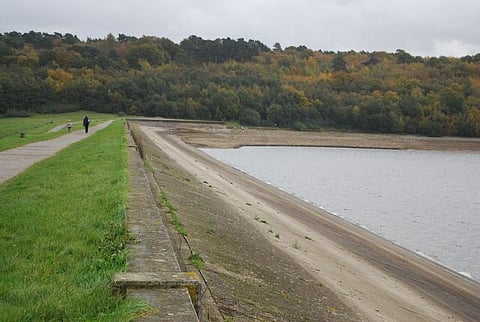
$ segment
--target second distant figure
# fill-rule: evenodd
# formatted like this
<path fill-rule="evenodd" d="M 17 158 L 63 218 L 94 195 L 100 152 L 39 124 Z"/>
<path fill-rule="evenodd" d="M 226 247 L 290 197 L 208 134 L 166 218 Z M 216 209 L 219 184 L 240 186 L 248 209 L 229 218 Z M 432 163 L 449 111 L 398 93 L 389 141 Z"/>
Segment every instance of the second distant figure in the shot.
<path fill-rule="evenodd" d="M 89 133 L 88 132 L 89 125 L 91 121 L 89 117 L 86 115 L 83 120 L 83 125 L 85 129 L 85 133 Z"/>

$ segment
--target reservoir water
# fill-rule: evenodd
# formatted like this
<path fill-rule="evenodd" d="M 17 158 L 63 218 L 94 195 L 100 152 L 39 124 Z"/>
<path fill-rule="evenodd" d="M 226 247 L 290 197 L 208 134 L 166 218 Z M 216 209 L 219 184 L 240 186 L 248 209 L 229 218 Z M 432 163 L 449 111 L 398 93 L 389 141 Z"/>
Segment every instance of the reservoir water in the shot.
<path fill-rule="evenodd" d="M 244 147 L 239 149 L 201 149 L 221 161 L 292 194 L 400 245 L 476 280 L 480 281 L 480 152 L 452 152 L 356 149 L 303 147 Z"/>

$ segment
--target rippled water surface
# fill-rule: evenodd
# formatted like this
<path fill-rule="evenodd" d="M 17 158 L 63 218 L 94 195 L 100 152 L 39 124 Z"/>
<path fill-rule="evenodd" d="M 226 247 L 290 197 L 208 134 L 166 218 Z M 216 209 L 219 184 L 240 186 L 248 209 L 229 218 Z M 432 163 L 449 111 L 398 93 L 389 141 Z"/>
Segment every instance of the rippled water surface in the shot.
<path fill-rule="evenodd" d="M 244 147 L 239 149 L 202 149 L 207 153 L 224 162 L 346 219 L 413 251 L 428 257 L 453 269 L 480 280 L 480 153 L 382 150 L 330 148 L 277 147 Z"/>

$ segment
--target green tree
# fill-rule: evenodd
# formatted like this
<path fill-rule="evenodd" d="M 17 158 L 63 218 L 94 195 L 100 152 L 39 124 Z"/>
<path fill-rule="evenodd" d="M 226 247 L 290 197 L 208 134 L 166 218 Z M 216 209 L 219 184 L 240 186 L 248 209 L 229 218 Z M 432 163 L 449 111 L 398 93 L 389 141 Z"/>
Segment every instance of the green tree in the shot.
<path fill-rule="evenodd" d="M 347 66 L 342 54 L 339 53 L 335 55 L 335 56 L 332 63 L 332 67 L 335 72 L 344 71 L 348 70 L 347 69 Z"/>
<path fill-rule="evenodd" d="M 273 51 L 276 52 L 280 52 L 282 51 L 282 47 L 279 42 L 276 42 L 273 46 Z"/>
<path fill-rule="evenodd" d="M 247 109 L 243 109 L 240 115 L 239 120 L 242 124 L 257 126 L 261 124 L 261 117 L 259 112 L 255 110 L 250 108 L 245 108 Z"/>
<path fill-rule="evenodd" d="M 141 44 L 143 45 L 133 46 L 128 53 L 127 60 L 130 66 L 137 68 L 139 68 L 141 60 L 147 61 L 150 65 L 155 66 L 161 65 L 169 62 L 170 58 L 164 50 L 158 46 L 153 44 Z"/>
<path fill-rule="evenodd" d="M 465 100 L 463 95 L 459 92 L 449 87 L 441 89 L 440 96 L 440 102 L 442 111 L 447 114 L 458 114 L 464 112 L 465 108 Z"/>
<path fill-rule="evenodd" d="M 401 64 L 407 64 L 415 62 L 415 58 L 411 55 L 405 51 L 401 49 L 397 49 L 396 54 L 398 63 Z"/>

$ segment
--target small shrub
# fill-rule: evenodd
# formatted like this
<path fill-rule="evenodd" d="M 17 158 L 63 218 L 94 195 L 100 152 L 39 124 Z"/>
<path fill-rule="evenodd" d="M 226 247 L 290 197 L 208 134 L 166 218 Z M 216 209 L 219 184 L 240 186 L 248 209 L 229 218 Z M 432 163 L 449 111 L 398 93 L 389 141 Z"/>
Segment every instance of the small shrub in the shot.
<path fill-rule="evenodd" d="M 204 261 L 203 259 L 198 252 L 193 252 L 188 258 L 191 264 L 199 270 L 201 270 L 204 266 Z"/>

